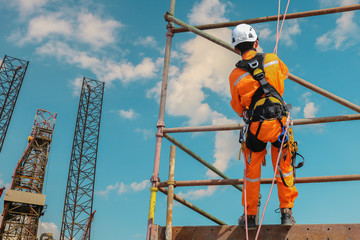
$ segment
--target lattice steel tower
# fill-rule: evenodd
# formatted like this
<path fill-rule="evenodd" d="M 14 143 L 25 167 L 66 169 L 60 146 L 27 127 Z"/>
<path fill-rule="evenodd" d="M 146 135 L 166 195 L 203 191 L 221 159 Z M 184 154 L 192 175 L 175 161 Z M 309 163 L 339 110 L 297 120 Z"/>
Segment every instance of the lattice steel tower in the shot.
<path fill-rule="evenodd" d="M 0 67 L 0 152 L 1 152 L 3 144 L 7 131 L 13 112 L 16 103 L 22 84 L 29 62 L 27 61 L 11 57 L 5 55 Z"/>
<path fill-rule="evenodd" d="M 3 219 L 0 231 L 0 239 L 5 240 L 37 240 L 37 235 L 39 219 L 43 212 L 45 201 L 45 196 L 42 192 L 44 184 L 45 173 L 55 124 L 57 114 L 46 111 L 47 110 L 38 109 L 36 114 L 34 123 L 31 134 L 28 138 L 29 143 L 17 165 L 13 178 L 11 189 L 7 190 L 4 199 L 4 208 Z"/>
<path fill-rule="evenodd" d="M 60 240 L 64 240 L 80 238 L 85 231 L 91 232 L 86 228 L 92 213 L 95 177 L 97 155 L 100 126 L 104 88 L 104 83 L 84 77 L 83 80 L 75 130 L 71 156 L 64 207 L 63 213 Z M 87 239 L 90 239 L 90 235 Z"/>

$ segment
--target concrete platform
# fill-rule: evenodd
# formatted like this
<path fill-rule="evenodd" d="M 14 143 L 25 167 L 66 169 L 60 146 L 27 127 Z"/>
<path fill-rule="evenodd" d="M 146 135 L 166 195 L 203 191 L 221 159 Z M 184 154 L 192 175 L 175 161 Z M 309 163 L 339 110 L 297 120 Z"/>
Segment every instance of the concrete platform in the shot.
<path fill-rule="evenodd" d="M 317 224 L 303 225 L 300 224 L 289 227 L 278 225 L 262 225 L 258 240 L 360 240 L 360 224 Z M 172 229 L 172 240 L 245 240 L 246 238 L 244 229 L 237 226 L 226 225 L 222 226 L 174 226 Z M 166 228 L 158 225 L 152 225 L 150 240 L 165 240 L 165 232 Z M 256 230 L 249 231 L 249 240 L 254 240 L 256 235 Z"/>

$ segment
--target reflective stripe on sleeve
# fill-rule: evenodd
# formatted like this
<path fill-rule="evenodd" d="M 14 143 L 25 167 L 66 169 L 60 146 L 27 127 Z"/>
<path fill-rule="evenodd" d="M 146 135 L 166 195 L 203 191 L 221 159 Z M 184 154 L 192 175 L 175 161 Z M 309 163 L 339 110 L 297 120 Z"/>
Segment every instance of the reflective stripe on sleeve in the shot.
<path fill-rule="evenodd" d="M 239 113 L 235 111 L 238 116 L 242 117 L 242 114 Z"/>
<path fill-rule="evenodd" d="M 287 177 L 292 175 L 293 173 L 293 171 L 291 171 L 291 172 L 283 174 L 283 177 Z M 281 177 L 280 174 L 276 174 L 276 177 L 279 178 Z"/>
<path fill-rule="evenodd" d="M 265 64 L 264 63 L 264 68 L 275 64 L 278 64 L 280 62 L 278 60 L 274 60 L 274 61 L 269 62 Z"/>
<path fill-rule="evenodd" d="M 245 177 L 246 181 L 251 182 L 257 182 L 261 180 L 261 178 L 252 179 L 250 178 Z"/>
<path fill-rule="evenodd" d="M 234 82 L 234 86 L 236 86 L 239 81 L 243 78 L 249 75 L 249 73 L 247 72 L 243 74 Z"/>

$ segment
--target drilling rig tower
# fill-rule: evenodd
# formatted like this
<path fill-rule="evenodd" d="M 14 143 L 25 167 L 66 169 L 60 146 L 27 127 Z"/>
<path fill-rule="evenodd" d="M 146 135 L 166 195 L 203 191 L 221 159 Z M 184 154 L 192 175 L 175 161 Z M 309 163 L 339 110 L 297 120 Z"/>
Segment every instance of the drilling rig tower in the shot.
<path fill-rule="evenodd" d="M 13 112 L 25 75 L 29 62 L 24 60 L 19 59 L 8 56 L 5 56 L 0 66 L 0 152 L 1 152 L 4 141 L 10 122 Z"/>
<path fill-rule="evenodd" d="M 102 82 L 84 77 L 83 80 L 73 141 L 66 191 L 60 236 L 60 240 L 79 239 L 84 232 L 85 234 L 85 239 L 89 240 L 90 237 L 93 202 L 95 178 L 95 174 L 97 158 L 98 145 L 104 88 L 104 82 Z"/>
<path fill-rule="evenodd" d="M 0 240 L 13 240 L 17 239 L 26 240 L 37 240 L 37 235 L 39 219 L 43 215 L 43 211 L 45 204 L 45 195 L 42 194 L 47 163 L 57 114 L 42 109 L 38 109 L 35 118 L 31 134 L 28 138 L 28 145 L 18 163 L 14 173 L 11 188 L 6 191 L 4 201 L 4 206 L 3 219 L 0 230 Z"/>

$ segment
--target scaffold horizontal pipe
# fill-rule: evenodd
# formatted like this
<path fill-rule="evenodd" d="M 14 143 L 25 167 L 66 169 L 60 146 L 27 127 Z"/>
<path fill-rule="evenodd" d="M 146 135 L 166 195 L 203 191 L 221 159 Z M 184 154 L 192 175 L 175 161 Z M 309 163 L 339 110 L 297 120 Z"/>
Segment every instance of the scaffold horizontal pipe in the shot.
<path fill-rule="evenodd" d="M 188 154 L 201 163 L 209 169 L 221 177 L 225 179 L 229 179 L 229 177 L 227 176 L 219 170 L 209 163 L 193 152 L 170 135 L 166 134 L 164 134 L 165 139 L 166 138 L 171 142 Z M 240 186 L 235 184 L 234 187 L 241 191 L 242 191 L 243 188 Z"/>
<path fill-rule="evenodd" d="M 324 96 L 336 102 L 353 110 L 360 113 L 360 106 L 359 106 L 348 101 L 329 92 L 309 82 L 305 81 L 305 80 L 290 73 L 289 74 L 288 78 L 293 81 L 307 88 Z"/>
<path fill-rule="evenodd" d="M 218 131 L 222 131 L 237 130 L 241 129 L 244 125 L 245 124 L 231 124 L 229 125 L 219 125 L 205 126 L 183 127 L 170 128 L 166 128 L 162 131 L 165 133 L 170 133 L 191 132 L 199 132 Z M 294 125 L 303 125 L 314 124 L 325 123 L 338 122 L 345 121 L 360 120 L 360 114 L 353 114 L 351 115 L 330 116 L 326 117 L 311 118 L 301 119 L 294 119 L 293 122 Z"/>
<path fill-rule="evenodd" d="M 168 13 L 166 13 L 164 17 L 166 21 L 172 22 L 184 27 L 185 28 L 189 31 L 190 31 L 211 41 L 237 54 L 235 50 L 232 48 L 230 44 L 205 32 L 182 21 L 176 18 L 172 15 Z"/>
<path fill-rule="evenodd" d="M 220 225 L 227 225 L 226 223 L 218 219 L 210 214 L 199 208 L 193 204 L 184 199 L 179 196 L 175 194 L 173 196 L 175 200 L 189 208 L 202 215 L 212 221 Z M 168 194 L 168 190 L 164 188 L 159 188 L 159 191 L 165 194 L 166 195 Z"/>
<path fill-rule="evenodd" d="M 360 4 L 351 5 L 331 8 L 315 10 L 300 12 L 287 14 L 285 20 L 300 18 L 307 17 L 317 16 L 336 13 L 351 11 L 358 10 L 360 9 Z M 243 20 L 227 22 L 223 23 L 216 23 L 212 24 L 200 25 L 194 26 L 197 28 L 203 30 L 221 28 L 228 27 L 232 27 L 242 23 L 253 24 L 267 22 L 277 21 L 278 17 L 277 14 L 273 16 L 262 17 L 256 18 Z M 172 32 L 176 33 L 186 32 L 190 31 L 186 28 L 182 27 L 183 28 L 174 28 Z M 283 19 L 283 15 L 281 15 L 279 19 Z"/>
<path fill-rule="evenodd" d="M 296 178 L 296 182 L 297 184 L 302 183 L 314 183 L 329 182 L 352 181 L 356 181 L 360 180 L 360 174 L 356 174 L 358 175 L 347 175 L 329 176 L 307 177 L 298 177 Z M 243 184 L 243 179 L 214 179 L 210 180 L 199 180 L 179 181 L 175 181 L 175 186 L 177 187 L 192 186 L 199 186 L 222 185 L 226 185 Z M 272 182 L 272 178 L 263 178 L 265 179 L 261 179 L 261 184 L 271 184 Z M 166 187 L 168 184 L 165 182 L 159 182 L 156 186 L 162 187 Z"/>

